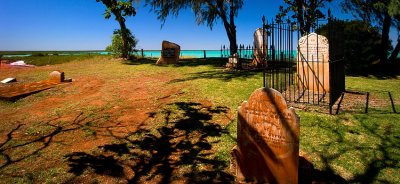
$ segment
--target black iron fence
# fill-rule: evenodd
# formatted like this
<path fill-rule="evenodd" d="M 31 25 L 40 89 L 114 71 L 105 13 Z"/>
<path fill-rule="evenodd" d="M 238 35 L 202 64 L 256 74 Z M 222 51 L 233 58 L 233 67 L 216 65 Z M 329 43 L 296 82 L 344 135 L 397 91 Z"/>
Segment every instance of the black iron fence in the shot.
<path fill-rule="evenodd" d="M 328 20 L 319 20 L 311 29 L 310 33 L 301 34 L 296 23 L 285 23 L 273 21 L 270 23 L 265 23 L 265 19 L 263 16 L 263 29 L 267 34 L 263 41 L 264 42 L 262 47 L 267 49 L 262 51 L 265 58 L 263 62 L 264 70 L 264 86 L 273 88 L 281 92 L 287 101 L 291 102 L 321 105 L 325 104 L 328 105 L 331 113 L 335 103 L 343 94 L 345 90 L 345 85 L 344 64 L 342 46 L 343 30 L 336 30 L 337 26 L 334 25 L 330 14 Z"/>
<path fill-rule="evenodd" d="M 239 58 L 246 59 L 253 59 L 254 55 L 253 57 L 254 46 L 250 45 L 240 44 L 238 46 L 238 53 L 237 53 Z M 222 45 L 220 50 L 221 54 L 221 58 L 227 58 L 231 56 L 230 49 L 229 50 L 229 45 Z"/>

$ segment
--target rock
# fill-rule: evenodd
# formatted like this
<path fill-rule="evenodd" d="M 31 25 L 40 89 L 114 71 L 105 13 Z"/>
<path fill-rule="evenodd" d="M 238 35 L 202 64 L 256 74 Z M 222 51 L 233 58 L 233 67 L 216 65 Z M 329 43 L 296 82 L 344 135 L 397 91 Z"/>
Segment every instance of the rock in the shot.
<path fill-rule="evenodd" d="M 59 83 L 64 82 L 64 72 L 58 71 L 54 71 L 50 73 L 49 76 L 49 80 L 53 82 L 57 82 Z"/>
<path fill-rule="evenodd" d="M 161 56 L 156 63 L 157 65 L 164 64 L 174 64 L 178 63 L 180 54 L 180 46 L 177 44 L 167 41 L 164 40 L 162 43 L 162 47 Z"/>

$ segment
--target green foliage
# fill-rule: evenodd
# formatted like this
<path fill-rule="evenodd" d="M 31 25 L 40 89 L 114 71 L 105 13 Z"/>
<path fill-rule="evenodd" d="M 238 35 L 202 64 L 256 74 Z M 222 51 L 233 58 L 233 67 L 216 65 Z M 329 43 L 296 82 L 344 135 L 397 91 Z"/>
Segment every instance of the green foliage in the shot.
<path fill-rule="evenodd" d="M 389 37 L 389 33 L 392 26 L 395 26 L 400 31 L 400 5 L 399 0 L 384 0 L 380 1 L 362 0 L 344 0 L 341 4 L 343 8 L 346 12 L 351 12 L 354 16 L 363 20 L 371 24 L 375 24 L 380 26 L 382 34 L 381 42 L 380 59 L 384 64 L 388 64 L 387 53 L 392 49 L 386 45 L 390 42 Z M 394 61 L 397 57 L 400 50 L 400 46 L 398 43 L 389 59 L 389 60 Z M 400 40 L 400 35 L 397 39 Z"/>
<path fill-rule="evenodd" d="M 133 6 L 133 1 L 135 0 L 95 0 L 98 2 L 102 2 L 107 8 L 104 14 L 106 19 L 108 19 L 112 16 L 110 15 L 113 14 L 120 25 L 120 32 L 121 38 L 123 42 L 123 46 L 121 52 L 121 57 L 126 58 L 128 58 L 131 45 L 129 45 L 133 43 L 131 39 L 131 34 L 128 28 L 126 27 L 125 22 L 126 21 L 125 17 L 130 16 L 134 16 L 136 15 L 136 11 L 134 7 Z"/>
<path fill-rule="evenodd" d="M 106 51 L 109 52 L 113 53 L 113 55 L 120 57 L 120 56 L 122 57 L 124 47 L 123 45 L 123 41 L 120 30 L 115 30 L 112 39 L 112 44 L 106 47 Z M 136 47 L 138 41 L 137 40 L 131 33 L 128 29 L 128 53 L 131 52 L 135 51 L 135 47 Z"/>
<path fill-rule="evenodd" d="M 279 12 L 276 16 L 278 22 L 283 22 L 284 17 L 289 17 L 299 24 L 299 28 L 302 35 L 303 35 L 310 32 L 311 27 L 315 26 L 318 19 L 325 18 L 325 15 L 319 9 L 324 7 L 326 3 L 333 1 L 331 0 L 317 0 L 319 1 L 313 0 L 284 0 L 285 5 L 287 6 L 280 6 L 279 8 Z"/>
<path fill-rule="evenodd" d="M 46 56 L 49 54 L 42 53 L 38 52 L 40 53 L 33 53 L 32 56 L 41 57 Z"/>
<path fill-rule="evenodd" d="M 234 17 L 238 17 L 238 10 L 242 8 L 244 0 L 232 0 L 228 1 L 224 0 L 217 0 L 213 1 L 205 0 L 146 0 L 146 4 L 150 5 L 153 11 L 157 14 L 159 19 L 164 23 L 167 17 L 171 14 L 177 16 L 182 9 L 191 8 L 195 15 L 197 24 L 205 24 L 212 29 L 217 20 L 220 19 L 222 20 L 224 27 L 228 35 L 228 38 L 230 42 L 230 49 L 232 54 L 237 52 L 236 29 L 234 22 Z"/>
<path fill-rule="evenodd" d="M 344 42 L 343 45 L 344 54 L 347 72 L 354 73 L 363 73 L 365 74 L 374 70 L 375 70 L 379 59 L 379 52 L 381 44 L 381 35 L 379 31 L 379 28 L 371 26 L 371 25 L 365 22 L 356 20 L 348 21 L 332 20 L 332 26 L 336 26 L 329 28 L 335 30 L 343 30 L 343 36 L 340 40 Z M 328 25 L 324 25 L 317 31 L 324 35 L 328 37 Z"/>
<path fill-rule="evenodd" d="M 110 18 L 113 13 L 117 21 L 120 16 L 122 17 L 129 16 L 134 16 L 136 15 L 136 11 L 134 7 L 133 6 L 133 1 L 135 0 L 97 0 L 95 1 L 99 2 L 101 1 L 107 8 L 104 14 L 105 18 L 108 19 Z"/>
<path fill-rule="evenodd" d="M 38 66 L 52 65 L 65 63 L 78 60 L 82 61 L 82 60 L 94 58 L 95 57 L 99 55 L 94 54 L 90 55 L 57 55 L 59 56 L 54 55 L 46 57 L 41 56 L 37 56 L 17 57 L 13 57 L 9 59 L 14 61 L 21 60 L 22 60 L 29 64 L 33 65 Z"/>
<path fill-rule="evenodd" d="M 238 10 L 242 8 L 243 4 L 243 0 L 234 0 L 232 5 L 232 9 L 230 9 L 230 1 L 220 0 L 215 1 L 201 0 L 173 0 L 169 1 L 159 0 L 146 0 L 147 4 L 149 4 L 157 14 L 159 19 L 165 22 L 166 18 L 171 14 L 177 16 L 182 9 L 191 8 L 195 14 L 196 18 L 196 24 L 207 24 L 211 29 L 215 23 L 217 19 L 221 18 L 222 19 L 227 19 L 230 15 L 231 11 L 234 16 L 238 16 Z"/>

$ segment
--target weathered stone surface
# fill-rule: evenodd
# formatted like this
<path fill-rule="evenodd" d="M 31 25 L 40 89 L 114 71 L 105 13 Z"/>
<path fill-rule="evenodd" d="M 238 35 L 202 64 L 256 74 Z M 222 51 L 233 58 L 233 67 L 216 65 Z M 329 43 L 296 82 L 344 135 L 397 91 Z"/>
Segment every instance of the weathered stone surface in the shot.
<path fill-rule="evenodd" d="M 244 101 L 238 109 L 238 116 L 237 145 L 232 151 L 232 161 L 231 168 L 239 181 L 248 180 L 254 180 L 258 182 L 277 183 L 298 183 L 299 137 L 299 119 L 292 108 L 288 108 L 283 96 L 277 91 L 271 88 L 260 88 L 253 92 L 248 102 Z"/>
<path fill-rule="evenodd" d="M 54 71 L 50 73 L 49 76 L 49 80 L 53 82 L 60 82 L 58 83 L 64 82 L 64 72 L 58 71 Z"/>
<path fill-rule="evenodd" d="M 265 30 L 263 35 L 263 29 L 261 28 L 257 28 L 253 35 L 254 52 L 253 50 L 253 53 L 254 57 L 253 61 L 253 65 L 258 66 L 262 66 L 263 58 L 263 52 L 264 54 L 267 52 L 266 47 L 267 40 L 268 36 L 266 31 Z M 264 41 L 263 39 L 264 37 Z"/>
<path fill-rule="evenodd" d="M 298 61 L 297 65 L 300 83 L 303 84 L 301 87 L 309 90 L 318 91 L 324 91 L 329 92 L 329 43 L 327 38 L 321 35 L 317 35 L 315 32 L 310 34 L 299 39 L 299 48 Z"/>
<path fill-rule="evenodd" d="M 180 46 L 177 44 L 170 42 L 164 40 L 162 43 L 162 47 L 161 56 L 156 63 L 157 65 L 160 64 L 174 64 L 178 63 L 180 54 Z"/>
<path fill-rule="evenodd" d="M 227 68 L 232 68 L 230 69 L 237 68 L 239 59 L 240 59 L 237 53 L 234 54 L 228 58 L 228 63 L 226 65 Z"/>

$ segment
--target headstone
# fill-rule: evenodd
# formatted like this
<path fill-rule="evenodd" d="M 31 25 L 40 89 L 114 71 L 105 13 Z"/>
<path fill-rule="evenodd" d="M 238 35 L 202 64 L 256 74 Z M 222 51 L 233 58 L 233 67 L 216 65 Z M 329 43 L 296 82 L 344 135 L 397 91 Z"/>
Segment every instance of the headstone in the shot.
<path fill-rule="evenodd" d="M 16 82 L 17 81 L 16 78 L 7 78 L 3 80 L 0 82 L 6 84 L 7 83 Z"/>
<path fill-rule="evenodd" d="M 253 65 L 258 66 L 262 66 L 263 58 L 263 53 L 266 54 L 267 49 L 266 51 L 267 39 L 268 35 L 266 31 L 265 30 L 263 35 L 263 30 L 262 28 L 258 28 L 254 33 L 253 37 L 254 41 L 253 40 L 254 47 L 253 56 L 254 54 Z M 263 39 L 264 37 L 264 41 Z M 264 43 L 264 47 L 263 45 Z"/>
<path fill-rule="evenodd" d="M 254 180 L 255 182 L 270 183 L 289 183 L 298 184 L 298 178 L 299 144 L 299 118 L 296 114 L 293 108 L 288 108 L 286 103 L 281 93 L 271 88 L 260 88 L 253 92 L 250 97 L 248 102 L 244 101 L 238 109 L 237 144 L 232 151 L 232 159 L 231 168 L 236 176 L 238 181 L 249 180 Z"/>
<path fill-rule="evenodd" d="M 227 68 L 232 68 L 230 69 L 237 68 L 238 64 L 239 57 L 237 53 L 234 54 L 228 58 L 228 63 L 226 65 Z"/>
<path fill-rule="evenodd" d="M 162 45 L 161 56 L 156 63 L 157 64 L 174 64 L 178 63 L 179 58 L 180 54 L 180 46 L 177 44 L 163 40 Z"/>
<path fill-rule="evenodd" d="M 304 36 L 299 39 L 299 46 L 298 61 L 297 65 L 298 69 L 300 83 L 302 83 L 304 88 L 315 91 L 324 91 L 329 92 L 329 44 L 328 40 L 325 36 L 319 35 L 315 33 L 311 33 L 311 34 Z"/>
<path fill-rule="evenodd" d="M 49 74 L 49 79 L 50 81 L 59 83 L 64 82 L 64 72 L 58 71 L 54 71 Z"/>

